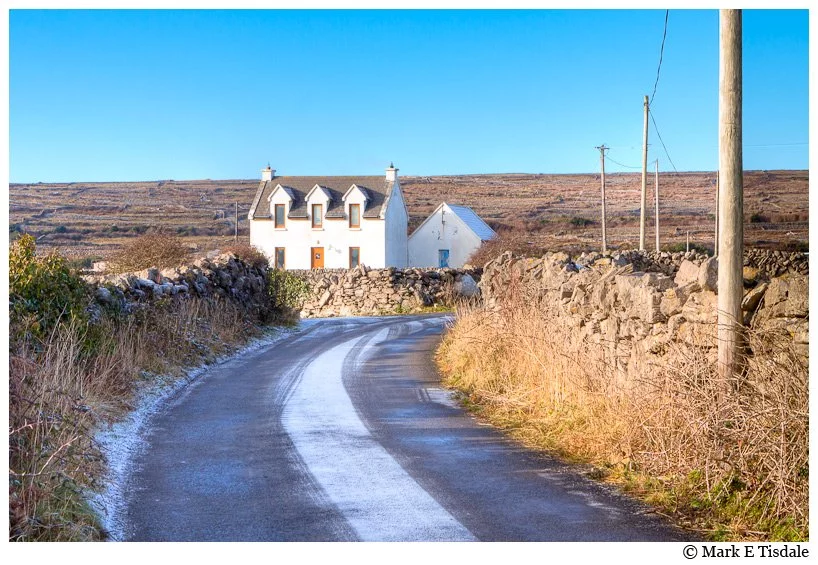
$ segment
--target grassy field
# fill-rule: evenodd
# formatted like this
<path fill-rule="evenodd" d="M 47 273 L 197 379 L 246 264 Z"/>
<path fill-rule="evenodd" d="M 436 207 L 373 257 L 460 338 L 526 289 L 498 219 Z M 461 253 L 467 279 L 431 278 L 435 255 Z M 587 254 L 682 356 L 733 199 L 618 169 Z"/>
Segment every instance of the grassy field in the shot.
<path fill-rule="evenodd" d="M 249 233 L 247 214 L 259 181 L 255 180 L 164 181 L 107 183 L 93 182 L 10 184 L 10 231 L 34 234 L 41 252 L 57 249 L 70 258 L 104 258 L 119 249 L 127 240 L 153 227 L 162 226 L 200 251 L 227 245 L 232 240 L 235 224 L 235 206 L 238 202 L 239 236 L 246 239 Z M 601 238 L 599 174 L 554 175 L 496 174 L 421 177 L 413 176 L 400 177 L 410 215 L 410 233 L 442 201 L 470 206 L 498 232 L 524 238 L 534 247 L 561 250 L 596 249 Z M 745 245 L 783 249 L 805 249 L 808 237 L 808 171 L 749 171 L 745 173 Z M 715 172 L 710 172 L 660 173 L 660 224 L 662 245 L 683 245 L 689 230 L 692 243 L 712 248 L 715 222 Z M 638 246 L 641 175 L 637 173 L 606 174 L 609 246 L 627 248 Z M 648 178 L 648 244 L 653 247 L 653 177 Z"/>

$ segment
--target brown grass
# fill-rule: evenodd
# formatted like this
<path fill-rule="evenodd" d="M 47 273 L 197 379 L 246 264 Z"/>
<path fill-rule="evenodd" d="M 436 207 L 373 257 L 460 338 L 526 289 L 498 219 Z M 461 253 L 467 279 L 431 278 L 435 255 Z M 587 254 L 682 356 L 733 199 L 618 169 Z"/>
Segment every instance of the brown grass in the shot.
<path fill-rule="evenodd" d="M 59 326 L 45 343 L 18 344 L 10 355 L 9 408 L 10 541 L 85 541 L 101 539 L 103 535 L 93 514 L 84 502 L 82 490 L 95 487 L 104 465 L 93 439 L 94 427 L 100 419 L 111 419 L 126 410 L 137 382 L 145 383 L 159 375 L 180 375 L 184 368 L 211 361 L 256 332 L 249 315 L 231 301 L 190 298 L 143 309 L 122 320 L 107 319 L 87 333 L 80 333 L 75 326 Z"/>
<path fill-rule="evenodd" d="M 500 313 L 474 308 L 461 309 L 437 354 L 447 384 L 464 392 L 472 408 L 526 443 L 573 460 L 594 464 L 602 475 L 622 485 L 683 524 L 713 539 L 748 540 L 802 540 L 808 538 L 808 364 L 781 335 L 752 333 L 749 337 L 752 353 L 745 375 L 721 383 L 705 349 L 693 348 L 672 350 L 637 383 L 621 383 L 607 348 L 586 341 L 557 314 L 518 293 Z"/>

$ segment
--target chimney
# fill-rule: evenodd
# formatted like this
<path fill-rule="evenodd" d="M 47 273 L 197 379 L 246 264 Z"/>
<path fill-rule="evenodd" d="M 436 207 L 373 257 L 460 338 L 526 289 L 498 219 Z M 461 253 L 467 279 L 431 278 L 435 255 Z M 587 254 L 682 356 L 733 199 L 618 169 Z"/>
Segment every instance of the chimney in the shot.
<path fill-rule="evenodd" d="M 262 175 L 261 180 L 264 181 L 271 181 L 272 179 L 275 175 L 275 170 L 271 168 L 269 162 L 266 168 L 261 170 Z"/>
<path fill-rule="evenodd" d="M 393 163 L 390 162 L 390 167 L 386 169 L 386 180 L 389 181 L 393 182 L 397 180 L 397 173 L 399 169 L 395 168 Z"/>

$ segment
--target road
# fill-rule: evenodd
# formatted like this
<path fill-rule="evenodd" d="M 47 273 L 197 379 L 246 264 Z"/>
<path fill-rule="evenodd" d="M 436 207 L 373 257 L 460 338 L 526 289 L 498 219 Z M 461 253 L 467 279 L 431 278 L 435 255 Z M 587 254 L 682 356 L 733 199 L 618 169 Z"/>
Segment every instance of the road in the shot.
<path fill-rule="evenodd" d="M 463 411 L 440 386 L 431 359 L 447 318 L 435 315 L 420 317 L 357 318 L 310 321 L 283 341 L 215 367 L 158 411 L 145 432 L 145 448 L 135 457 L 127 480 L 122 539 L 138 541 L 523 541 L 680 541 L 689 537 L 634 502 L 586 478 L 576 468 L 524 449 Z"/>

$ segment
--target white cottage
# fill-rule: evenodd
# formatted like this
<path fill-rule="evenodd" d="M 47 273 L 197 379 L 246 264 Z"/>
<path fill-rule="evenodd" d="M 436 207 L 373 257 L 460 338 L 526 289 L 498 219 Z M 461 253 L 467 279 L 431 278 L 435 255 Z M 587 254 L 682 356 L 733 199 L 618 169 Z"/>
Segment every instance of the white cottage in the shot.
<path fill-rule="evenodd" d="M 458 268 L 463 266 L 468 258 L 486 241 L 496 237 L 496 233 L 469 207 L 443 203 L 411 234 L 408 241 L 409 253 L 409 264 L 416 267 L 447 267 Z"/>
<path fill-rule="evenodd" d="M 264 252 L 275 267 L 286 269 L 352 268 L 361 263 L 371 268 L 404 267 L 408 265 L 407 234 L 408 216 L 396 169 L 391 164 L 384 177 L 277 177 L 269 166 L 262 170 L 262 178 L 248 215 L 250 222 L 250 243 Z"/>

